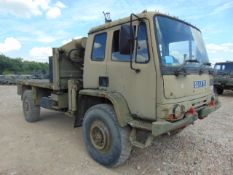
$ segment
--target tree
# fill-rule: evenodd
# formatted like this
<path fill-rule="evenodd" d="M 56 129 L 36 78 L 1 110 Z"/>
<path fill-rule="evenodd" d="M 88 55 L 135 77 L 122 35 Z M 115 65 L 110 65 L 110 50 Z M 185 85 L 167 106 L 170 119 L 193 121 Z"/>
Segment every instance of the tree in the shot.
<path fill-rule="evenodd" d="M 15 58 L 13 59 L 4 55 L 0 55 L 0 74 L 31 74 L 34 72 L 43 72 L 47 73 L 48 71 L 48 63 L 40 63 L 32 61 L 23 61 L 23 59 L 21 58 Z"/>

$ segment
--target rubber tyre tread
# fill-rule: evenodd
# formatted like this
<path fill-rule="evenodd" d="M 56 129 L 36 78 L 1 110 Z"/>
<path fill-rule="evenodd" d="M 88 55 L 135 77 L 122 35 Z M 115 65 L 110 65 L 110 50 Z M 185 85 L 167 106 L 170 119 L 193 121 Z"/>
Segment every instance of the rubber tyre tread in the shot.
<path fill-rule="evenodd" d="M 218 87 L 217 86 L 216 91 L 218 95 L 222 95 L 224 90 L 223 88 Z"/>
<path fill-rule="evenodd" d="M 99 104 L 90 108 L 86 113 L 84 117 L 83 126 L 83 135 L 84 141 L 86 145 L 87 150 L 91 157 L 99 163 L 107 167 L 115 167 L 119 166 L 125 162 L 129 157 L 131 153 L 132 145 L 129 139 L 130 129 L 127 127 L 123 127 L 119 126 L 113 106 L 108 104 Z M 114 135 L 118 135 L 119 137 L 120 144 L 118 141 L 118 144 L 112 145 L 112 147 L 116 147 L 120 146 L 120 151 L 116 151 L 116 154 L 114 153 L 112 158 L 115 160 L 108 162 L 101 160 L 99 153 L 100 155 L 101 153 L 97 151 L 93 151 L 94 148 L 91 143 L 88 139 L 89 132 L 87 131 L 87 127 L 91 121 L 98 120 L 98 118 L 99 117 L 94 116 L 93 114 L 99 110 L 101 110 L 109 116 L 101 116 L 99 119 L 102 120 L 103 118 L 107 118 L 110 119 L 113 125 L 108 127 L 111 131 L 109 132 L 114 132 L 113 136 Z M 115 138 L 116 141 L 118 138 Z M 97 154 L 95 153 L 98 152 Z"/>
<path fill-rule="evenodd" d="M 24 106 L 22 104 L 23 109 L 24 117 L 26 121 L 31 123 L 34 122 L 38 121 L 40 118 L 40 106 L 35 106 L 33 101 L 32 92 L 31 90 L 25 90 L 23 94 L 23 99 L 22 97 L 23 102 L 23 104 L 26 99 L 27 101 L 29 106 L 29 110 L 27 114 L 24 110 Z"/>

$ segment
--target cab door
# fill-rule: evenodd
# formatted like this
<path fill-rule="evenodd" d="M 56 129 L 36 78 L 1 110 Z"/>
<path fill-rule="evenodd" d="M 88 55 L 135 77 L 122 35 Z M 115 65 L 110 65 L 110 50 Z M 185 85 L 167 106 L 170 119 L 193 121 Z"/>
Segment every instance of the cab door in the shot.
<path fill-rule="evenodd" d="M 106 75 L 106 54 L 108 49 L 107 46 L 107 42 L 108 38 L 107 33 L 108 32 L 103 31 L 94 34 L 90 34 L 88 37 L 87 45 L 86 47 L 90 49 L 86 49 L 84 63 L 84 71 L 83 75 L 84 83 L 84 88 L 92 88 L 96 89 L 101 87 L 99 81 L 100 77 L 105 77 Z"/>
<path fill-rule="evenodd" d="M 127 102 L 131 113 L 140 118 L 155 120 L 156 118 L 155 113 L 156 115 L 155 103 L 156 105 L 156 73 L 154 63 L 153 55 L 151 47 L 151 40 L 149 34 L 148 23 L 142 22 L 134 22 L 133 24 L 136 30 L 137 40 L 134 45 L 133 62 L 133 67 L 140 70 L 138 74 L 130 68 L 130 55 L 126 55 L 120 54 L 119 49 L 119 42 L 120 26 L 113 27 L 109 33 L 110 42 L 109 40 L 109 46 L 112 49 L 109 49 L 107 63 L 107 74 L 109 81 L 108 90 L 119 92 L 123 95 Z"/>

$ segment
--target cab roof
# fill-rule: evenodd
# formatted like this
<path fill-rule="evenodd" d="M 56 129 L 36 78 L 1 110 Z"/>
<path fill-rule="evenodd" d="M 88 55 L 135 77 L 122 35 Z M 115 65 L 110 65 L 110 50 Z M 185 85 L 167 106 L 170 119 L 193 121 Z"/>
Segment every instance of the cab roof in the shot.
<path fill-rule="evenodd" d="M 116 20 L 94 27 L 90 29 L 88 34 L 90 34 L 98 32 L 103 30 L 109 28 L 122 24 L 126 23 L 130 21 L 130 16 L 126 17 Z M 153 12 L 152 11 L 148 11 L 144 10 L 144 11 L 138 14 L 136 14 L 137 16 L 141 18 L 145 18 L 149 19 L 150 18 L 152 19 L 154 15 L 159 15 L 167 17 L 180 21 L 189 25 L 195 28 L 200 31 L 197 27 L 185 21 L 181 20 L 177 17 L 168 15 L 168 14 L 161 13 L 157 11 Z M 133 20 L 136 20 L 135 16 L 134 18 L 133 16 Z"/>
<path fill-rule="evenodd" d="M 223 62 L 218 62 L 214 64 L 233 64 L 233 61 L 227 61 Z"/>

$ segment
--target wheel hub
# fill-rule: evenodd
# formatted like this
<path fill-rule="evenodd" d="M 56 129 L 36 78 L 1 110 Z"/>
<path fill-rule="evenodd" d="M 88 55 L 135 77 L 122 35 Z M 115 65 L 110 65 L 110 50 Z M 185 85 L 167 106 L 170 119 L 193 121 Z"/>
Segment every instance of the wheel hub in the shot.
<path fill-rule="evenodd" d="M 92 143 L 95 148 L 99 150 L 104 152 L 108 150 L 110 145 L 110 134 L 108 129 L 102 121 L 94 121 L 91 126 L 90 131 L 90 138 Z"/>

